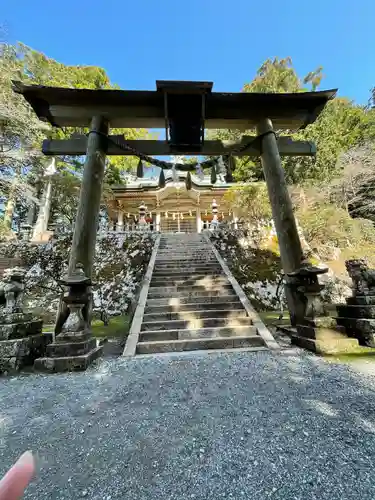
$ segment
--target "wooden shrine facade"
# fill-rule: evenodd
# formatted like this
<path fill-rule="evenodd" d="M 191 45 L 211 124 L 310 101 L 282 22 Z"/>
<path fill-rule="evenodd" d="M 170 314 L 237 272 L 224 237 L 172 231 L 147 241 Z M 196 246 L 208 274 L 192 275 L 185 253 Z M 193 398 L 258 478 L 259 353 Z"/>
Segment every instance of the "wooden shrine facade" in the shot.
<path fill-rule="evenodd" d="M 126 185 L 112 187 L 113 198 L 107 202 L 107 209 L 112 229 L 118 231 L 126 231 L 136 229 L 139 218 L 139 206 L 143 203 L 146 207 L 146 221 L 151 230 L 165 232 L 199 233 L 209 228 L 212 217 L 212 204 L 214 199 L 218 206 L 218 222 L 224 222 L 231 227 L 237 227 L 238 213 L 229 205 L 225 195 L 232 184 L 219 181 L 215 185 L 211 183 L 209 176 L 203 178 L 193 175 L 191 189 L 186 189 L 186 172 L 179 172 L 178 179 L 173 180 L 171 172 L 167 171 L 165 175 L 165 186 L 160 188 L 158 180 L 146 178 L 127 179 Z"/>

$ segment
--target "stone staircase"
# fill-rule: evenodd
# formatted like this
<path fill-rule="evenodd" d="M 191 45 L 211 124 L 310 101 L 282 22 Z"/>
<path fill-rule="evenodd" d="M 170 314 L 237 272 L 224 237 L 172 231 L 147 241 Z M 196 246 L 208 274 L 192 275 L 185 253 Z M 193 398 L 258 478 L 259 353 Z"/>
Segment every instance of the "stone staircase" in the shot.
<path fill-rule="evenodd" d="M 135 354 L 145 354 L 214 349 L 262 348 L 266 346 L 266 342 L 258 331 L 229 280 L 216 256 L 211 244 L 202 234 L 170 234 L 161 236 L 149 285 L 147 297 L 145 301 L 142 320 L 136 319 L 139 323 L 135 348 Z"/>

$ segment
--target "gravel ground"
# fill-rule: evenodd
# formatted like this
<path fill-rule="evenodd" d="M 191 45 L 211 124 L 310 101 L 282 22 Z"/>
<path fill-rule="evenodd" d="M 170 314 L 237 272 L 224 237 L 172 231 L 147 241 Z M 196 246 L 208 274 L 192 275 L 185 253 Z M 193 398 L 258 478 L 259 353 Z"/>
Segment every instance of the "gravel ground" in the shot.
<path fill-rule="evenodd" d="M 253 499 L 373 499 L 375 495 L 374 465 L 375 459 L 375 366 L 334 364 L 304 353 L 237 352 L 126 360 L 120 358 L 100 361 L 85 373 L 52 376 L 32 375 L 0 379 L 0 473 L 4 472 L 24 450 L 31 449 L 38 455 L 39 476 L 28 489 L 25 498 L 52 499 L 199 499 L 240 498 Z"/>

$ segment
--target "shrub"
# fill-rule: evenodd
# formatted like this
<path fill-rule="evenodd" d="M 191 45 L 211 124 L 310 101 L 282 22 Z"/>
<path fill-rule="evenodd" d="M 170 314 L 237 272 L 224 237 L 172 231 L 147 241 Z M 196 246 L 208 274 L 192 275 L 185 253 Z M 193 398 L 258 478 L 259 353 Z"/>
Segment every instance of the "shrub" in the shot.
<path fill-rule="evenodd" d="M 142 278 L 151 255 L 155 237 L 153 233 L 133 233 L 126 236 L 111 235 L 97 238 L 96 249 L 93 272 L 94 311 L 106 311 L 108 315 L 114 315 L 126 312 Z M 13 241 L 0 244 L 0 255 L 7 257 L 17 257 L 28 270 L 26 285 L 26 293 L 29 307 L 42 309 L 50 313 L 56 310 L 62 288 L 59 281 L 67 270 L 72 234 L 54 239 L 46 244 L 36 245 L 23 241 Z"/>

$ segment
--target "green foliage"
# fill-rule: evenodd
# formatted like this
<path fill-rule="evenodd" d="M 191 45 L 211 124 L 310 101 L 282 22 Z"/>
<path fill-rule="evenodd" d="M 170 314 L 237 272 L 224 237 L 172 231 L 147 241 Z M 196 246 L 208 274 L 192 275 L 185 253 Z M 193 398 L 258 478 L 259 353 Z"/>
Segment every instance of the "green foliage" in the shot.
<path fill-rule="evenodd" d="M 97 319 L 92 322 L 92 333 L 94 337 L 101 338 L 109 338 L 107 339 L 116 338 L 123 338 L 127 337 L 131 324 L 130 320 L 130 316 L 125 314 L 111 317 L 108 325 L 103 325 L 103 322 L 101 320 Z"/>
<path fill-rule="evenodd" d="M 57 87 L 72 88 L 105 89 L 111 87 L 109 79 L 104 69 L 98 67 L 88 66 L 73 66 L 62 64 L 23 44 L 19 43 L 15 48 L 17 52 L 17 56 L 21 73 L 23 75 L 22 80 L 26 83 Z"/>
<path fill-rule="evenodd" d="M 110 186 L 124 184 L 124 182 L 121 176 L 120 170 L 111 162 L 108 162 L 107 166 L 106 167 L 104 180 L 106 184 Z"/>
<path fill-rule="evenodd" d="M 260 181 L 259 183 L 255 183 L 240 185 L 235 185 L 228 190 L 225 195 L 225 199 L 231 208 L 235 210 L 241 215 L 254 224 L 259 222 L 261 220 L 269 220 L 272 216 L 266 184 Z"/>
<path fill-rule="evenodd" d="M 8 184 L 1 183 L 0 194 L 7 196 L 16 194 L 16 205 L 20 205 L 20 199 L 25 199 L 25 192 L 32 191 L 28 185 L 43 177 L 45 159 L 40 152 L 41 141 L 46 136 L 62 139 L 68 138 L 73 132 L 84 133 L 88 131 L 69 128 L 53 129 L 40 121 L 22 96 L 13 92 L 11 80 L 18 80 L 25 83 L 68 88 L 107 89 L 118 88 L 111 83 L 104 69 L 90 66 L 73 66 L 62 64 L 23 44 L 0 44 L 0 114 L 5 121 L 3 132 L 9 145 L 9 154 L 0 154 L 0 167 L 11 181 L 12 193 L 9 193 Z M 79 187 L 83 165 L 83 158 L 65 156 L 56 160 L 59 166 L 59 179 L 56 178 L 53 206 L 53 218 L 70 221 L 75 215 L 78 201 Z M 105 179 L 106 184 L 121 184 L 121 173 L 134 169 L 137 161 L 136 157 L 124 156 L 116 156 L 108 158 Z M 147 131 L 135 129 L 112 129 L 111 134 L 124 134 L 127 139 L 135 139 L 148 136 Z"/>
<path fill-rule="evenodd" d="M 321 247 L 329 245 L 339 248 L 368 246 L 367 245 L 375 245 L 375 230 L 371 221 L 364 219 L 355 219 L 351 218 L 347 211 L 329 203 L 323 204 L 318 203 L 306 209 L 299 209 L 296 214 L 303 230 L 305 238 L 312 248 L 317 250 Z"/>
<path fill-rule="evenodd" d="M 375 140 L 375 109 L 366 109 L 353 103 L 347 99 L 337 98 L 327 104 L 315 123 L 293 135 L 296 140 L 310 140 L 315 142 L 317 147 L 317 154 L 315 158 L 306 157 L 284 158 L 282 162 L 286 175 L 287 182 L 291 184 L 308 182 L 314 184 L 329 181 L 335 176 L 340 169 L 338 162 L 340 154 L 367 140 Z M 264 62 L 251 82 L 244 84 L 243 92 L 276 92 L 274 93 L 313 91 L 317 90 L 323 77 L 321 67 L 308 73 L 305 77 L 300 78 L 293 67 L 292 59 L 288 57 L 284 59 L 274 58 Z M 263 174 L 260 160 L 243 157 L 238 159 L 237 166 L 234 176 L 235 180 L 248 182 L 263 180 Z M 211 132 L 210 137 L 222 140 L 240 140 L 241 132 L 234 130 L 221 130 Z M 250 134 L 255 132 L 250 130 L 244 133 Z"/>
<path fill-rule="evenodd" d="M 275 58 L 266 60 L 258 70 L 256 76 L 251 82 L 244 85 L 243 91 L 248 92 L 257 92 L 261 93 L 268 92 L 280 93 L 297 92 L 301 92 L 309 90 L 316 90 L 320 83 L 323 77 L 322 72 L 323 67 L 319 67 L 315 70 L 310 72 L 301 80 L 293 67 L 292 59 L 289 57 L 282 59 L 275 57 Z M 310 83 L 310 89 L 303 86 Z"/>
<path fill-rule="evenodd" d="M 53 194 L 51 207 L 50 220 L 53 222 L 59 221 L 71 227 L 75 219 L 77 211 L 80 186 L 80 179 L 76 176 L 61 169 L 58 176 L 57 174 L 53 180 Z"/>
<path fill-rule="evenodd" d="M 252 81 L 244 85 L 243 92 L 255 92 L 259 93 L 270 92 L 280 93 L 281 92 L 300 92 L 308 90 L 315 90 L 319 84 L 322 78 L 322 67 L 310 72 L 302 79 L 299 78 L 292 64 L 292 58 L 288 57 L 284 59 L 275 58 L 266 60 L 258 70 L 256 75 Z M 253 181 L 264 180 L 260 159 L 255 159 L 247 157 L 242 157 L 237 159 L 237 164 L 233 176 L 236 181 L 250 182 Z M 210 133 L 210 138 L 225 140 L 239 141 L 242 134 L 236 130 L 217 130 Z M 245 131 L 246 135 L 255 134 L 254 130 Z M 309 84 L 311 88 L 305 88 L 305 84 Z"/>
<path fill-rule="evenodd" d="M 375 221 L 375 142 L 369 142 L 352 149 L 340 157 L 339 166 L 339 173 L 332 181 L 328 187 L 329 194 L 332 202 L 343 208 L 353 217 L 361 217 Z"/>
<path fill-rule="evenodd" d="M 317 149 L 317 154 L 315 158 L 307 157 L 290 157 L 283 160 L 283 164 L 288 182 L 292 184 L 307 182 L 315 184 L 332 180 L 340 170 L 339 159 L 340 155 L 356 145 L 364 142 L 371 129 L 365 109 L 355 105 L 347 99 L 337 98 L 328 103 L 316 121 L 305 129 L 294 135 L 296 140 L 309 140 L 315 142 Z"/>

